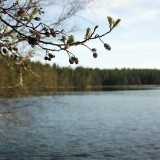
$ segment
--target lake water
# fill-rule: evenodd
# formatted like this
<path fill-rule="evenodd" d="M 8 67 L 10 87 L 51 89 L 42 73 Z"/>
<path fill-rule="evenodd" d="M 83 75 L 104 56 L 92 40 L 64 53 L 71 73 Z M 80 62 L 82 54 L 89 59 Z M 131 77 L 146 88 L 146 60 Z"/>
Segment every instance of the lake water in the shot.
<path fill-rule="evenodd" d="M 35 101 L 34 106 L 27 108 L 34 118 L 28 118 L 29 127 L 15 127 L 11 129 L 2 129 L 7 138 L 0 134 L 0 160 L 94 160 L 155 160 L 160 159 L 160 89 L 154 89 L 152 90 L 109 91 L 85 92 L 61 92 L 56 95 L 43 95 L 39 97 L 33 97 L 28 99 L 29 102 Z M 20 99 L 23 103 L 24 98 Z M 27 98 L 25 98 L 26 103 Z M 36 107 L 36 105 L 41 107 Z"/>

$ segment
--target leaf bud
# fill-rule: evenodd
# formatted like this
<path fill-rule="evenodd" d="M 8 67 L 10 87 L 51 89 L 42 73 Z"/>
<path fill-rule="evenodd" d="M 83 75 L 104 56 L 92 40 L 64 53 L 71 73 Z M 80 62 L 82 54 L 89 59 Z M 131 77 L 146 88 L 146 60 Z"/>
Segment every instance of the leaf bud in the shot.
<path fill-rule="evenodd" d="M 65 42 L 66 38 L 67 40 L 66 36 L 62 36 L 62 38 Z"/>
<path fill-rule="evenodd" d="M 40 17 L 36 17 L 34 18 L 36 21 L 40 21 L 42 19 Z"/>

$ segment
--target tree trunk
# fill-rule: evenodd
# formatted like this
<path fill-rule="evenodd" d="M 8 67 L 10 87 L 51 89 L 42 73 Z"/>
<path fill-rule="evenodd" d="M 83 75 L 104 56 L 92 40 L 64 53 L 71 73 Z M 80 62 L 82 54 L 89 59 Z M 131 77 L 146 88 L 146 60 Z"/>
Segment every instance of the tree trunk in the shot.
<path fill-rule="evenodd" d="M 22 69 L 23 71 L 22 67 L 20 67 L 19 74 L 20 82 L 20 86 L 23 87 L 23 78 Z"/>

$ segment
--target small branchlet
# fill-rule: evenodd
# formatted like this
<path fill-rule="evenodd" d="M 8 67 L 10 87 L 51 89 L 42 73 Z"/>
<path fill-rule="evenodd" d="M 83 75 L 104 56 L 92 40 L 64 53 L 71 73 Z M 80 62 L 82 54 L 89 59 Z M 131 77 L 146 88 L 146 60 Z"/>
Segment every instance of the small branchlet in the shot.
<path fill-rule="evenodd" d="M 22 41 L 28 41 L 29 45 L 31 45 L 31 47 L 46 45 L 48 47 L 41 47 L 41 49 L 46 51 L 46 54 L 44 58 L 46 60 L 50 61 L 56 56 L 49 52 L 50 51 L 65 51 L 68 53 L 69 57 L 69 63 L 72 64 L 74 63 L 77 64 L 79 63 L 78 57 L 77 59 L 69 50 L 71 48 L 69 47 L 82 45 L 86 47 L 93 53 L 93 57 L 96 58 L 98 56 L 96 48 L 89 48 L 86 44 L 87 42 L 92 40 L 99 39 L 103 44 L 105 49 L 110 50 L 112 49 L 108 43 L 104 43 L 101 38 L 105 36 L 111 32 L 116 26 L 118 26 L 121 20 L 119 19 L 115 21 L 110 17 L 109 16 L 107 17 L 109 24 L 109 31 L 101 35 L 97 34 L 96 33 L 98 26 L 99 25 L 95 26 L 93 30 L 89 27 L 87 28 L 83 39 L 79 41 L 75 41 L 74 34 L 68 35 L 65 33 L 65 29 L 57 30 L 54 29 L 54 26 L 50 26 L 44 23 L 38 21 L 42 21 L 41 20 L 40 15 L 45 13 L 44 12 L 41 7 L 37 6 L 34 2 L 29 5 L 22 5 L 21 6 L 20 1 L 16 1 L 16 3 L 11 4 L 10 8 L 6 8 L 5 5 L 4 0 L 0 0 L 0 11 L 1 15 L 0 17 L 0 21 L 3 22 L 3 26 L 1 27 L 0 42 L 0 49 L 1 55 L 6 55 L 13 52 L 18 52 L 18 43 Z M 10 23 L 8 19 L 12 19 L 15 23 Z M 8 42 L 6 42 L 7 38 L 8 37 L 9 37 Z M 10 37 L 14 37 L 12 41 Z M 58 43 L 55 42 L 56 39 Z M 58 38 L 61 36 L 61 39 Z M 15 59 L 17 59 L 15 55 Z M 37 21 L 36 23 L 33 22 Z M 15 25 L 12 24 L 17 24 Z M 10 30 L 7 29 L 9 28 Z"/>

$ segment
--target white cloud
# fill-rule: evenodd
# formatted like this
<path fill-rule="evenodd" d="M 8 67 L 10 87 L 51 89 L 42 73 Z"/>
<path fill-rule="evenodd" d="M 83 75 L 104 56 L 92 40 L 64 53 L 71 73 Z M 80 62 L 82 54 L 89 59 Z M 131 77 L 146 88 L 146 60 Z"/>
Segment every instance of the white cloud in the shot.
<path fill-rule="evenodd" d="M 159 11 L 160 5 L 160 1 L 155 0 L 149 1 L 151 0 L 106 0 L 99 0 L 94 3 L 95 8 L 91 10 L 87 10 L 87 13 L 90 18 L 88 19 L 92 19 L 96 21 L 97 19 L 103 21 L 107 17 L 105 16 L 110 16 L 114 18 L 115 19 L 121 18 L 123 20 L 121 25 L 124 27 L 128 27 L 131 25 L 144 21 L 149 21 L 158 20 L 160 16 L 160 9 Z"/>
<path fill-rule="evenodd" d="M 99 0 L 98 2 L 97 0 L 95 4 L 101 7 L 103 7 L 105 5 L 109 7 L 113 7 L 116 8 L 121 7 L 119 8 L 123 7 L 124 8 L 125 7 L 126 8 L 133 5 L 138 3 L 140 0 L 106 0 L 108 1 L 104 0 Z M 142 0 L 144 1 L 146 0 Z"/>
<path fill-rule="evenodd" d="M 89 25 L 92 29 L 94 25 L 99 25 L 96 33 L 102 33 L 106 32 L 109 28 L 108 27 L 107 16 L 112 16 L 115 20 L 119 18 L 122 19 L 120 26 L 115 29 L 112 33 L 102 38 L 103 40 L 111 45 L 112 49 L 109 53 L 104 49 L 103 44 L 97 40 L 87 43 L 91 48 L 93 47 L 97 48 L 98 58 L 94 59 L 91 51 L 84 48 L 77 46 L 77 48 L 70 48 L 70 51 L 78 57 L 80 61 L 80 65 L 91 67 L 110 68 L 114 68 L 116 67 L 121 68 L 125 67 L 136 68 L 160 68 L 160 45 L 159 47 L 160 35 L 159 29 L 160 27 L 160 0 L 101 0 L 97 0 L 97 2 L 93 4 L 95 7 L 88 10 L 80 13 L 82 17 L 83 16 L 93 23 Z M 68 58 L 66 53 L 57 53 L 55 61 L 59 63 L 63 66 L 69 66 Z M 75 40 L 80 40 L 84 38 L 85 31 L 75 36 Z M 84 22 L 85 21 L 79 21 L 83 28 L 88 27 L 88 24 Z"/>

